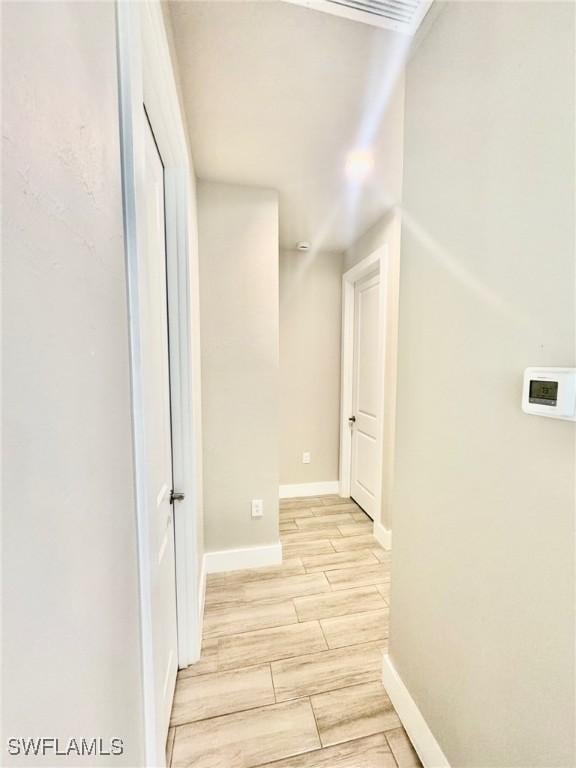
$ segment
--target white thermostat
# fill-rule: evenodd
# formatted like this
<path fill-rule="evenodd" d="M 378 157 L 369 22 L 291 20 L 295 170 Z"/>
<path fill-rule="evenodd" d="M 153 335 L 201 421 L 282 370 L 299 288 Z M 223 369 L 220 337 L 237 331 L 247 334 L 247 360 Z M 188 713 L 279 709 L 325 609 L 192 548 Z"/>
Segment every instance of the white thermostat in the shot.
<path fill-rule="evenodd" d="M 525 370 L 523 386 L 522 407 L 523 411 L 529 414 L 567 420 L 576 421 L 576 368 L 542 368 L 530 367 Z"/>

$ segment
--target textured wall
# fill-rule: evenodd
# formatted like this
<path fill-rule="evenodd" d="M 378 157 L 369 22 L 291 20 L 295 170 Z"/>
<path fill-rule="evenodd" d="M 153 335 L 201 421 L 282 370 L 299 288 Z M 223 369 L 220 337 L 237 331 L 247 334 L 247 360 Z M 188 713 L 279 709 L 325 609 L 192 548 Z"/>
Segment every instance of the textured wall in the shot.
<path fill-rule="evenodd" d="M 3 638 L 3 736 L 118 737 L 125 741 L 124 757 L 91 758 L 100 765 L 142 765 L 139 611 L 131 434 L 128 332 L 121 192 L 114 4 L 108 3 L 6 3 L 3 8 L 3 433 L 3 565 L 4 569 Z M 62 758 L 45 759 L 42 764 L 62 764 Z"/>

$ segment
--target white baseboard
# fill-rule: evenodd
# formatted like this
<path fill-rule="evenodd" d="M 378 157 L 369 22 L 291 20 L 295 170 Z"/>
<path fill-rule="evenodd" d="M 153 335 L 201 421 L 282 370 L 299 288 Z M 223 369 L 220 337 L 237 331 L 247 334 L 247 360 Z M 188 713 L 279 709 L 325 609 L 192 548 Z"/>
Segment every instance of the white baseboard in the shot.
<path fill-rule="evenodd" d="M 418 707 L 398 673 L 389 655 L 384 653 L 383 662 L 383 685 L 415 749 L 419 756 L 424 768 L 451 768 L 449 763 Z"/>
<path fill-rule="evenodd" d="M 204 558 L 206 574 L 278 565 L 282 563 L 282 544 L 278 543 L 270 545 L 206 552 Z"/>
<path fill-rule="evenodd" d="M 306 497 L 311 496 L 330 495 L 339 494 L 340 484 L 338 480 L 333 481 L 328 481 L 311 483 L 284 485 L 279 486 L 279 498 L 282 499 Z"/>
<path fill-rule="evenodd" d="M 374 536 L 384 549 L 389 550 L 392 548 L 392 530 L 384 527 L 380 522 L 374 521 Z"/>

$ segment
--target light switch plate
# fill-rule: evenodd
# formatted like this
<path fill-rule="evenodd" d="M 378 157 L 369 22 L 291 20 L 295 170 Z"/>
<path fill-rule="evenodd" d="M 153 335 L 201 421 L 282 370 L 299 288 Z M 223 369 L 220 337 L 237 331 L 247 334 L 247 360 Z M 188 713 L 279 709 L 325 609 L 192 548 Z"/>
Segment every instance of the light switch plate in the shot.
<path fill-rule="evenodd" d="M 305 464 L 310 464 L 311 462 L 311 453 L 309 452 L 304 452 L 302 455 L 302 463 Z"/>

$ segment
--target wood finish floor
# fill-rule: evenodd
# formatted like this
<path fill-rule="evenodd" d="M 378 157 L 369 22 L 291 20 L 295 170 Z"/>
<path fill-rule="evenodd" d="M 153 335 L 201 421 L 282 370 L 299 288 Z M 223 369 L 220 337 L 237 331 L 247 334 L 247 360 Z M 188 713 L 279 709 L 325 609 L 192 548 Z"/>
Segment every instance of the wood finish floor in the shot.
<path fill-rule="evenodd" d="M 413 768 L 421 765 L 381 684 L 382 654 L 387 645 L 389 604 L 390 554 L 381 548 L 371 534 L 372 523 L 355 503 L 336 496 L 281 501 L 280 528 L 285 558 L 280 566 L 208 576 L 201 661 L 179 673 L 167 746 L 168 764 L 175 768 Z"/>

